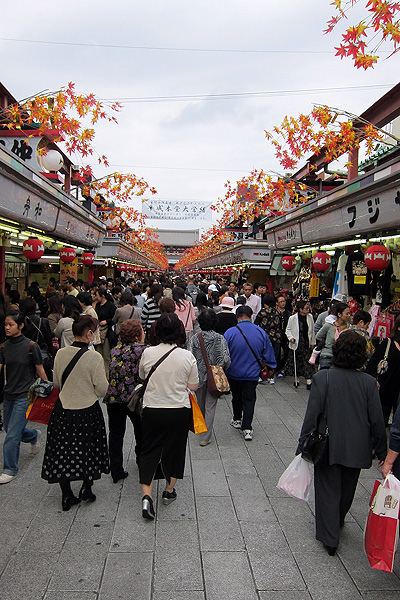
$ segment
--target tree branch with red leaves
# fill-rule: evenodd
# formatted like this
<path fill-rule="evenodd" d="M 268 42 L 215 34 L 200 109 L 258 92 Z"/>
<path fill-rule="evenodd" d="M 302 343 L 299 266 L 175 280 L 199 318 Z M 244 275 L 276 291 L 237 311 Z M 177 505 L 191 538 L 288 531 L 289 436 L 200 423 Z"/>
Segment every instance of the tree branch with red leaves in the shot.
<path fill-rule="evenodd" d="M 346 29 L 342 36 L 342 42 L 339 47 L 335 47 L 336 53 L 341 59 L 349 57 L 354 61 L 354 67 L 366 69 L 374 67 L 379 57 L 377 53 L 384 42 L 389 42 L 393 50 L 391 56 L 400 49 L 400 2 L 381 0 L 369 0 L 365 5 L 365 18 L 357 24 Z M 323 32 L 327 34 L 332 32 L 339 22 L 347 18 L 347 14 L 356 4 L 360 4 L 359 0 L 334 0 L 331 4 L 336 10 L 336 14 L 327 22 L 328 28 Z"/>

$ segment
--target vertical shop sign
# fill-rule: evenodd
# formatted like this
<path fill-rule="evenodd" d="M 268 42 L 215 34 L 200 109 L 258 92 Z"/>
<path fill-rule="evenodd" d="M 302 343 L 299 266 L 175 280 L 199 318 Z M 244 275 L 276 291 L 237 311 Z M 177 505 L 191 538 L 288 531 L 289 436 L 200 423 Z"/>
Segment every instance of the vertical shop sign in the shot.
<path fill-rule="evenodd" d="M 60 260 L 60 285 L 65 285 L 67 277 L 73 277 L 76 281 L 78 272 L 78 256 L 70 263 L 65 263 Z"/>

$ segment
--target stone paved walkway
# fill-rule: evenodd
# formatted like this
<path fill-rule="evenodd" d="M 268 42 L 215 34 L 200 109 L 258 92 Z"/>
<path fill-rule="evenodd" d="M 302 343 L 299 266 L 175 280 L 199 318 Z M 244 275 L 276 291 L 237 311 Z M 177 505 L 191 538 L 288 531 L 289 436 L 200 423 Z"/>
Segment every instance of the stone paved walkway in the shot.
<path fill-rule="evenodd" d="M 159 502 L 163 486 L 155 490 L 157 517 L 155 523 L 142 520 L 137 469 L 133 458 L 132 433 L 128 426 L 125 454 L 130 475 L 123 483 L 114 484 L 108 475 L 95 484 L 96 502 L 75 507 L 68 513 L 61 512 L 59 488 L 40 480 L 42 451 L 37 457 L 30 457 L 27 445 L 21 448 L 20 472 L 16 480 L 0 488 L 0 600 L 216 600 L 398 600 L 400 596 L 400 559 L 396 558 L 394 575 L 372 570 L 363 551 L 363 531 L 369 497 L 377 471 L 375 467 L 362 473 L 351 513 L 347 518 L 337 556 L 330 557 L 314 537 L 313 501 L 308 504 L 288 497 L 276 489 L 277 480 L 294 455 L 307 399 L 304 383 L 297 391 L 288 381 L 258 386 L 254 441 L 246 442 L 230 425 L 230 402 L 224 399 L 219 400 L 212 444 L 202 448 L 191 433 L 185 477 L 178 485 L 178 500 L 166 508 Z"/>

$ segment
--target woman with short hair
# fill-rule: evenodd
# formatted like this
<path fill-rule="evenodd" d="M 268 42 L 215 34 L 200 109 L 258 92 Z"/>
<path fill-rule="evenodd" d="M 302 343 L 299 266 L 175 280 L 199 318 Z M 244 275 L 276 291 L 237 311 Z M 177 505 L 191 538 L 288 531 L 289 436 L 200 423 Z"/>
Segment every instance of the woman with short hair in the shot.
<path fill-rule="evenodd" d="M 142 309 L 141 320 L 145 335 L 147 340 L 148 338 L 152 324 L 160 317 L 161 313 L 159 307 L 159 303 L 161 299 L 163 291 L 162 286 L 158 284 L 152 284 L 148 291 L 148 297 L 144 304 Z"/>
<path fill-rule="evenodd" d="M 207 431 L 199 435 L 200 441 L 200 446 L 206 446 L 211 443 L 212 429 L 217 403 L 217 397 L 211 395 L 208 390 L 207 383 L 207 370 L 201 349 L 199 336 L 202 336 L 207 357 L 210 365 L 222 366 L 226 370 L 230 367 L 231 361 L 227 342 L 221 334 L 216 332 L 219 325 L 218 315 L 211 308 L 199 314 L 198 320 L 201 332 L 194 335 L 190 342 L 190 350 L 196 359 L 199 377 L 199 387 L 196 394 L 197 400 L 206 421 Z"/>
<path fill-rule="evenodd" d="M 299 300 L 296 304 L 296 313 L 289 317 L 286 329 L 286 335 L 289 341 L 289 346 L 290 350 L 286 370 L 287 375 L 294 375 L 296 367 L 296 374 L 305 377 L 307 390 L 311 388 L 311 380 L 315 370 L 314 366 L 309 363 L 312 350 L 315 345 L 314 322 L 313 318 L 310 312 L 309 304 L 303 300 Z M 295 381 L 295 385 L 299 383 Z"/>
<path fill-rule="evenodd" d="M 142 486 L 142 514 L 144 518 L 155 519 L 155 514 L 152 496 L 152 487 L 154 479 L 166 478 L 166 486 L 161 498 L 166 505 L 176 499 L 177 495 L 174 488 L 177 480 L 183 477 L 188 433 L 192 417 L 188 390 L 197 391 L 198 383 L 198 375 L 196 361 L 191 352 L 177 346 L 181 333 L 181 322 L 176 314 L 165 313 L 156 322 L 156 335 L 160 342 L 157 346 L 149 347 L 144 350 L 139 367 L 139 377 L 144 380 L 154 365 L 162 358 L 164 359 L 150 376 L 143 400 L 142 435 L 142 446 L 139 463 L 140 482 Z"/>
<path fill-rule="evenodd" d="M 342 333 L 333 345 L 333 366 L 329 369 L 319 371 L 314 377 L 307 408 L 299 440 L 298 454 L 306 437 L 318 427 L 320 413 L 325 414 L 329 433 L 329 440 L 326 464 L 314 467 L 316 537 L 324 546 L 331 556 L 335 554 L 339 541 L 340 531 L 344 524 L 346 515 L 351 507 L 361 469 L 371 468 L 373 447 L 379 460 L 384 461 L 386 454 L 386 434 L 377 385 L 374 378 L 360 371 L 366 360 L 366 340 L 354 331 L 349 330 Z"/>
<path fill-rule="evenodd" d="M 54 385 L 60 389 L 59 398 L 56 403 L 48 425 L 46 446 L 41 477 L 51 483 L 59 483 L 62 493 L 62 510 L 68 511 L 82 500 L 93 501 L 97 499 L 92 490 L 93 481 L 101 478 L 101 473 L 109 473 L 109 463 L 106 433 L 103 415 L 98 399 L 106 394 L 108 386 L 102 357 L 98 352 L 88 351 L 88 346 L 93 340 L 98 321 L 89 315 L 83 315 L 76 312 L 72 315 L 73 321 L 72 329 L 75 341 L 70 345 L 60 349 L 56 355 L 54 367 Z M 83 481 L 78 498 L 72 493 L 71 482 L 78 480 Z"/>
<path fill-rule="evenodd" d="M 135 446 L 136 460 L 138 464 L 141 447 L 141 421 L 138 414 L 129 410 L 128 405 L 129 397 L 139 380 L 139 363 L 144 350 L 144 332 L 140 321 L 135 319 L 129 319 L 122 322 L 119 333 L 120 337 L 119 342 L 111 351 L 111 355 L 108 390 L 104 400 L 107 406 L 109 434 L 109 448 L 111 473 L 114 483 L 126 478 L 129 473 L 123 469 L 123 442 L 126 429 L 126 421 L 128 417 L 134 428 L 136 445 Z"/>

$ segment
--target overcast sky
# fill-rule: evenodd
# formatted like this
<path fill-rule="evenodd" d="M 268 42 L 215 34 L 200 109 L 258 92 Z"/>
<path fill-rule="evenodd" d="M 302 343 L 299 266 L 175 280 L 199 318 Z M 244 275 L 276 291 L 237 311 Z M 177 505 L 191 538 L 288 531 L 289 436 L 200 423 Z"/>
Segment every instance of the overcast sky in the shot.
<path fill-rule="evenodd" d="M 329 0 L 288 0 L 280 2 L 269 0 L 142 0 L 69 0 L 63 3 L 52 0 L 20 0 L 16 2 L 2 2 L 0 25 L 1 81 L 18 100 L 45 89 L 56 90 L 70 81 L 76 82 L 77 91 L 94 93 L 100 98 L 120 100 L 125 107 L 118 117 L 119 125 L 99 124 L 94 145 L 99 154 L 108 155 L 111 171 L 134 172 L 156 188 L 160 199 L 215 201 L 224 194 L 224 183 L 229 179 L 235 181 L 255 168 L 282 171 L 263 133 L 286 116 L 311 111 L 313 103 L 324 103 L 360 114 L 396 83 L 400 60 L 398 55 L 365 72 L 354 68 L 350 60 L 342 61 L 334 55 L 343 27 L 325 37 L 322 32 L 333 13 Z M 359 9 L 349 12 L 349 25 L 362 14 Z M 175 228 L 176 222 L 153 222 L 164 228 Z M 242 96 L 254 92 L 266 92 L 256 97 Z M 221 99 L 220 94 L 239 94 L 231 98 Z M 197 96 L 201 98 L 172 99 L 176 96 Z M 100 176 L 106 173 L 97 167 L 95 173 Z M 34 41 L 7 41 L 3 38 Z M 208 95 L 216 95 L 216 99 L 204 99 Z M 65 42 L 59 44 L 37 42 Z"/>

